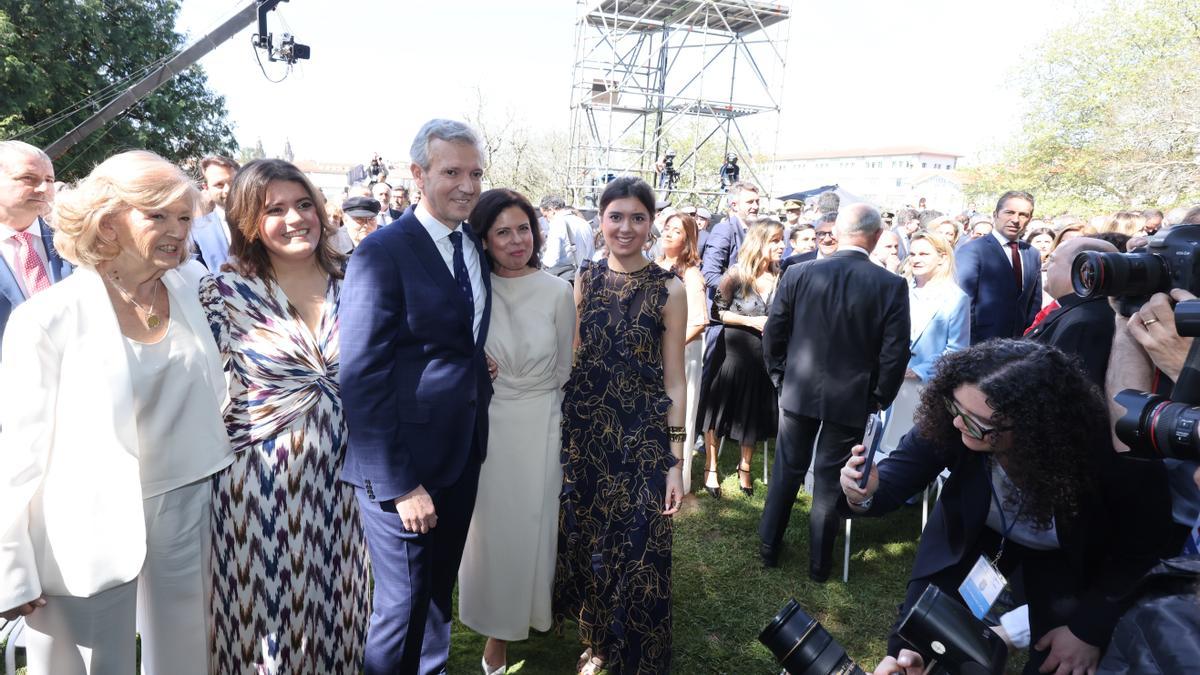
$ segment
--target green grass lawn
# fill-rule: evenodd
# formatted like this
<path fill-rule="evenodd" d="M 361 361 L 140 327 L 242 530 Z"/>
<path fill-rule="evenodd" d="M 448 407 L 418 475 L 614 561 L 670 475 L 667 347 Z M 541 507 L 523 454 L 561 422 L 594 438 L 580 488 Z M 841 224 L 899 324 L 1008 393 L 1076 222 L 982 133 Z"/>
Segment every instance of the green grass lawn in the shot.
<path fill-rule="evenodd" d="M 759 564 L 757 528 L 767 490 L 761 481 L 762 455 L 754 455 L 755 495 L 747 499 L 736 487 L 737 449 L 727 444 L 720 458 L 723 498 L 716 501 L 703 492 L 702 458 L 693 461 L 693 491 L 675 520 L 673 563 L 674 673 L 727 673 L 733 675 L 778 674 L 780 669 L 771 654 L 757 641 L 758 633 L 792 596 L 844 646 L 850 655 L 870 670 L 886 654 L 886 634 L 894 620 L 913 561 L 920 524 L 920 507 L 901 510 L 885 519 L 865 519 L 854 522 L 849 585 L 841 582 L 842 543 L 840 537 L 835 556 L 835 578 L 822 585 L 808 580 L 808 494 L 800 495 L 787 534 L 780 568 L 766 570 Z M 509 672 L 521 675 L 559 675 L 571 671 L 581 649 L 572 625 L 563 636 L 534 634 L 528 641 L 509 644 Z M 478 674 L 484 638 L 455 622 L 449 673 Z"/>
<path fill-rule="evenodd" d="M 835 555 L 835 578 L 824 584 L 813 584 L 807 577 L 808 494 L 802 494 L 795 507 L 779 568 L 767 570 L 759 565 L 757 527 L 767 489 L 761 481 L 762 456 L 754 457 L 755 495 L 747 499 L 736 487 L 737 450 L 727 443 L 720 460 L 724 497 L 716 501 L 703 492 L 702 459 L 695 459 L 692 480 L 694 490 L 675 519 L 674 550 L 674 673 L 778 674 L 779 669 L 770 653 L 757 640 L 758 633 L 792 596 L 842 644 L 853 657 L 869 670 L 885 655 L 886 637 L 900 603 L 915 553 L 920 524 L 920 508 L 907 508 L 884 519 L 865 519 L 854 522 L 849 585 L 841 582 L 842 545 L 840 538 Z M 563 636 L 537 634 L 509 647 L 509 672 L 521 675 L 558 675 L 571 672 L 581 648 L 571 625 Z M 478 673 L 484 638 L 455 623 L 449 672 L 455 675 Z"/>

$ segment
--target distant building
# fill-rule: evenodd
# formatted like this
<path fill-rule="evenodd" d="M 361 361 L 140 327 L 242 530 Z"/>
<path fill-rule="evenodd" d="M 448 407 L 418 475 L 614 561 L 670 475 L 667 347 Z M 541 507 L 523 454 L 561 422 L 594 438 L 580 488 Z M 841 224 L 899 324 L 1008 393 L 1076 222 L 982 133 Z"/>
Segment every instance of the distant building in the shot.
<path fill-rule="evenodd" d="M 351 163 L 321 162 L 310 160 L 296 160 L 294 163 L 313 183 L 323 193 L 327 200 L 334 200 L 339 203 L 342 201 L 349 171 L 356 165 Z M 407 163 L 401 166 L 389 163 L 388 183 L 394 187 L 399 186 L 411 187 L 414 183 Z"/>
<path fill-rule="evenodd" d="M 949 213 L 960 213 L 965 207 L 961 177 L 956 169 L 961 155 L 915 146 L 866 148 L 787 154 L 781 154 L 768 161 L 775 191 L 778 195 L 834 184 L 879 206 L 894 208 L 917 205 L 921 196 L 926 199 L 927 207 Z"/>

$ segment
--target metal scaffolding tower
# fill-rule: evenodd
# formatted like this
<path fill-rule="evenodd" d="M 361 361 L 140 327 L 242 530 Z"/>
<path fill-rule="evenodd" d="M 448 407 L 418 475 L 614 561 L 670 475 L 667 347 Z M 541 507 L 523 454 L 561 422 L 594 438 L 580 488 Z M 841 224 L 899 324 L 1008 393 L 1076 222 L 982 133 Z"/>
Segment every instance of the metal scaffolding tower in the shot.
<path fill-rule="evenodd" d="M 754 0 L 580 0 L 572 84 L 570 148 L 568 185 L 576 205 L 594 204 L 607 181 L 622 174 L 638 174 L 675 201 L 680 197 L 716 207 L 721 192 L 718 171 L 728 153 L 739 157 L 742 177 L 765 186 L 756 167 L 755 154 L 772 155 L 778 130 L 786 57 L 790 8 L 783 3 Z M 664 169 L 664 158 L 673 153 L 673 171 Z"/>

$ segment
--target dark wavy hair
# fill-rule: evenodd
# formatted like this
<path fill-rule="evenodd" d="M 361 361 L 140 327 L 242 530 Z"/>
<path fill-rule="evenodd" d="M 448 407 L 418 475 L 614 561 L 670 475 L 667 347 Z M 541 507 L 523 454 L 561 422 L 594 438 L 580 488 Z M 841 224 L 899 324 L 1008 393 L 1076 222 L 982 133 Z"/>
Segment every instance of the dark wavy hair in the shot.
<path fill-rule="evenodd" d="M 647 210 L 652 220 L 656 212 L 655 206 L 656 200 L 653 189 L 643 180 L 634 176 L 622 176 L 609 182 L 602 194 L 598 205 L 601 216 L 610 203 L 618 199 L 632 197 L 638 200 Z"/>
<path fill-rule="evenodd" d="M 272 181 L 286 181 L 299 184 L 313 201 L 321 229 L 315 257 L 319 266 L 333 278 L 343 278 L 346 258 L 334 248 L 331 239 L 334 231 L 329 222 L 323 195 L 295 165 L 280 159 L 258 159 L 247 163 L 234 177 L 226 205 L 226 219 L 230 229 L 230 252 L 232 259 L 221 269 L 231 269 L 245 277 L 275 282 L 274 273 L 266 247 L 262 240 L 261 226 L 266 214 L 267 188 Z"/>
<path fill-rule="evenodd" d="M 1049 345 L 1023 340 L 993 339 L 945 356 L 938 363 L 936 374 L 923 393 L 914 421 L 924 437 L 949 451 L 961 445 L 961 436 L 945 403 L 961 385 L 973 385 L 981 389 L 994 413 L 991 419 L 996 426 L 1012 427 L 1012 447 L 996 452 L 1005 458 L 1005 470 L 1021 495 L 1010 495 L 1014 504 L 1019 496 L 1023 515 L 1030 517 L 1038 528 L 1047 529 L 1056 511 L 1060 516 L 1077 514 L 1083 495 L 1094 487 L 1099 453 L 1112 450 L 1107 411 L 1101 392 L 1085 374 L 1078 360 Z"/>
<path fill-rule="evenodd" d="M 467 219 L 472 230 L 481 240 L 486 241 L 487 233 L 503 211 L 514 206 L 520 209 L 529 220 L 533 239 L 533 250 L 527 266 L 540 269 L 540 254 L 543 244 L 543 239 L 536 212 L 528 200 L 522 195 L 514 190 L 499 188 L 483 192 Z M 489 250 L 488 255 L 494 267 L 494 261 Z"/>

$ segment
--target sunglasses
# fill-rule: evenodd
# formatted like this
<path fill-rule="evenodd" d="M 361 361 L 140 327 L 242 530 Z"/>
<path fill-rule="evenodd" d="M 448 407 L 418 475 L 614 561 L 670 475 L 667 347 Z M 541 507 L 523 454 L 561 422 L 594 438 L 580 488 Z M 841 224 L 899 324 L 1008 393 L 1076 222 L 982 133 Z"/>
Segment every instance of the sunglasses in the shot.
<path fill-rule="evenodd" d="M 967 435 L 977 440 L 986 440 L 989 435 L 996 434 L 1012 430 L 1014 427 L 999 427 L 989 428 L 982 425 L 962 410 L 952 398 L 946 397 L 944 401 L 947 409 L 953 418 L 957 417 L 962 420 Z"/>

